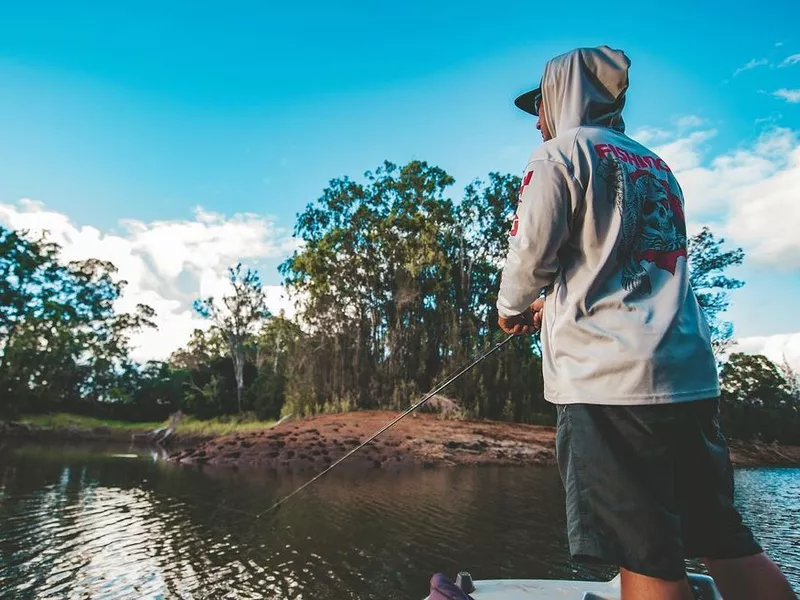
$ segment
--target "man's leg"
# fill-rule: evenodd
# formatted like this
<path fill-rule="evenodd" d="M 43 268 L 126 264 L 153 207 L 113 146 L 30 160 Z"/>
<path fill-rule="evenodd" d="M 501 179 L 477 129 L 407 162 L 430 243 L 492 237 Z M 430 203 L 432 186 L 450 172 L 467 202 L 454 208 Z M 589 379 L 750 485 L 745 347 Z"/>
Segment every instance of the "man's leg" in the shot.
<path fill-rule="evenodd" d="M 678 493 L 682 500 L 684 535 L 688 557 L 702 557 L 724 600 L 767 599 L 792 600 L 796 598 L 787 580 L 777 567 L 766 555 L 744 522 L 734 503 L 734 477 L 727 444 L 719 424 L 719 405 L 716 401 L 692 403 L 693 418 L 687 421 L 683 443 L 679 446 L 684 450 L 680 471 L 682 476 L 677 479 Z"/>
<path fill-rule="evenodd" d="M 770 560 L 766 554 L 762 553 L 741 558 L 725 559 L 703 559 L 724 600 L 749 600 L 763 598 L 773 600 L 797 600 L 797 596 L 793 592 L 789 583 L 777 566 Z"/>
<path fill-rule="evenodd" d="M 673 406 L 637 406 L 633 407 L 575 404 L 559 406 L 556 440 L 557 461 L 566 492 L 567 529 L 570 552 L 574 560 L 613 565 L 622 569 L 624 597 L 630 599 L 640 598 L 691 599 L 686 579 L 680 508 L 674 493 L 675 453 L 673 446 L 674 432 L 679 424 L 675 414 L 679 409 Z"/>
<path fill-rule="evenodd" d="M 686 579 L 675 581 L 654 578 L 643 575 L 621 568 L 621 600 L 694 600 L 694 596 Z"/>

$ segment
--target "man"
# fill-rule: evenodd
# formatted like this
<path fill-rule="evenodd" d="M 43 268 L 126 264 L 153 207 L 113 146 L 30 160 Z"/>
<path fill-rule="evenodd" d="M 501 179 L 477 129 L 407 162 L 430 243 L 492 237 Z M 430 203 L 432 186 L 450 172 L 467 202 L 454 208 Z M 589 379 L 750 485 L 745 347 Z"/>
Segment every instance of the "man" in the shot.
<path fill-rule="evenodd" d="M 733 504 L 733 482 L 728 450 L 717 423 L 719 383 L 707 324 L 689 283 L 684 205 L 681 189 L 665 161 L 627 136 L 622 115 L 628 83 L 629 59 L 623 52 L 606 47 L 576 49 L 547 62 L 539 88 L 516 98 L 515 105 L 537 117 L 544 144 L 534 152 L 525 169 L 497 303 L 500 327 L 507 333 L 532 333 L 540 327 L 546 400 L 558 405 L 557 458 L 567 497 L 567 520 L 570 551 L 575 559 L 607 563 L 620 567 L 623 600 L 693 599 L 685 576 L 684 558 L 702 557 L 726 600 L 761 598 L 795 599 L 790 585 L 754 539 Z"/>

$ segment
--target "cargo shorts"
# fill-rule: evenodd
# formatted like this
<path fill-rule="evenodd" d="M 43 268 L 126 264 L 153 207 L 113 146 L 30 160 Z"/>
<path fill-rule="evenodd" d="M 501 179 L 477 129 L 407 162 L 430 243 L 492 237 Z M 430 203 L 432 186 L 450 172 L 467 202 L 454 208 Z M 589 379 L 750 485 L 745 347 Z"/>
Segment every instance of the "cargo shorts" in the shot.
<path fill-rule="evenodd" d="M 761 553 L 761 549 L 735 507 L 733 473 L 727 445 L 719 426 L 719 399 L 697 401 L 657 405 L 619 406 L 583 404 L 557 405 L 557 462 L 566 493 L 567 530 L 571 555 L 575 561 L 615 565 L 640 574 L 667 580 L 678 580 L 685 577 L 685 558 L 738 558 Z"/>

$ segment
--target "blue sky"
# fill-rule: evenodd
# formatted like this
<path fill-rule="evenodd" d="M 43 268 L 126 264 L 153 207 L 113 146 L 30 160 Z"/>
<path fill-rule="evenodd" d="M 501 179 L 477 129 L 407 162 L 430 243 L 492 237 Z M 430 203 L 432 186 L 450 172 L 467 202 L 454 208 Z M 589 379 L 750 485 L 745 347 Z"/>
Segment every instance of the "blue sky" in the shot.
<path fill-rule="evenodd" d="M 793 306 L 800 294 L 800 259 L 784 263 L 775 256 L 800 253 L 791 238 L 766 248 L 767 229 L 754 236 L 732 218 L 749 214 L 757 197 L 736 187 L 738 174 L 725 166 L 747 154 L 751 189 L 761 178 L 776 191 L 773 206 L 786 201 L 781 187 L 798 180 L 788 157 L 797 147 L 800 124 L 800 4 L 762 1 L 757 10 L 744 11 L 728 3 L 669 3 L 536 5 L 531 3 L 423 2 L 277 3 L 254 2 L 4 3 L 0 13 L 0 202 L 19 217 L 23 197 L 39 201 L 47 212 L 62 215 L 76 228 L 95 228 L 102 236 L 132 237 L 124 224 L 133 220 L 146 229 L 161 221 L 197 223 L 197 206 L 224 220 L 253 212 L 274 223 L 267 236 L 293 229 L 295 215 L 336 176 L 358 177 L 387 159 L 399 163 L 421 158 L 446 169 L 462 185 L 493 170 L 519 173 L 539 139 L 532 120 L 511 105 L 514 95 L 536 83 L 546 59 L 577 46 L 605 44 L 625 50 L 633 62 L 626 118 L 629 132 L 641 131 L 691 169 L 706 169 L 704 184 L 686 189 L 688 217 L 740 236 L 732 241 L 762 257 L 740 271 L 749 284 L 735 295 L 731 316 L 741 337 L 800 333 L 800 319 Z M 709 203 L 700 195 L 722 177 L 742 206 L 733 211 L 722 198 Z M 280 283 L 275 267 L 286 253 L 280 249 L 261 258 L 263 280 L 271 285 Z M 782 218 L 800 227 L 800 211 Z M 767 137 L 778 151 L 758 149 Z"/>

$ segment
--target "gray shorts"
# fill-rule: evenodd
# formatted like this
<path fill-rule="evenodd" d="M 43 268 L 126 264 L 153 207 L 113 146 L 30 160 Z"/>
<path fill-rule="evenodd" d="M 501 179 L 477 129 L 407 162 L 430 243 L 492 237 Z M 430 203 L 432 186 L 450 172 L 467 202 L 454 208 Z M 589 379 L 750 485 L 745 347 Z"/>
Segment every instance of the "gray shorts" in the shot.
<path fill-rule="evenodd" d="M 577 404 L 558 405 L 557 458 L 566 493 L 567 524 L 570 552 L 575 560 L 615 565 L 643 575 L 670 580 L 685 578 L 684 559 L 700 557 L 717 558 L 737 558 L 757 554 L 762 551 L 733 504 L 733 475 L 727 444 L 719 428 L 717 399 L 663 405 L 621 406 Z"/>

